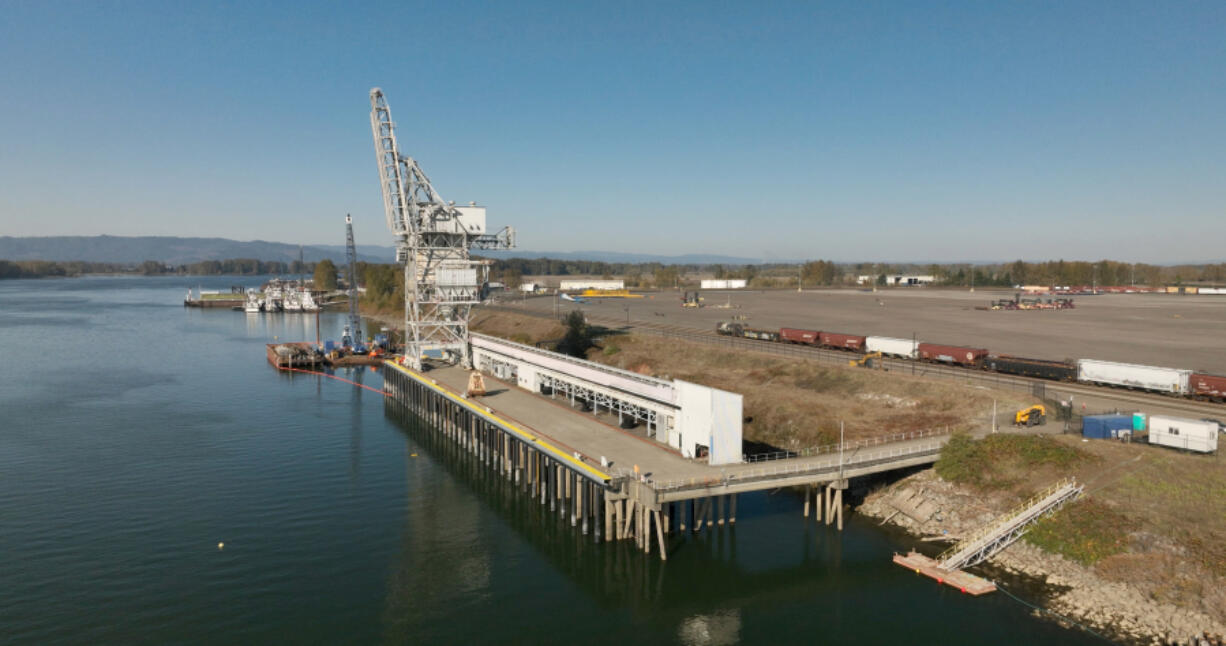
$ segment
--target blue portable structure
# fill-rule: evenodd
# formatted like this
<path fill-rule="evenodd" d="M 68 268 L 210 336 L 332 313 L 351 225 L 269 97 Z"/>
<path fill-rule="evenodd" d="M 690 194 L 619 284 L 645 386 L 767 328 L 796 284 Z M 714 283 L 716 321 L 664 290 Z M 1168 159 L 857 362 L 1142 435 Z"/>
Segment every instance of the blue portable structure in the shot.
<path fill-rule="evenodd" d="M 1084 438 L 1097 439 L 1105 439 L 1118 438 L 1121 432 L 1130 433 L 1133 427 L 1133 419 L 1131 415 L 1112 414 L 1085 416 L 1082 421 L 1082 433 Z"/>

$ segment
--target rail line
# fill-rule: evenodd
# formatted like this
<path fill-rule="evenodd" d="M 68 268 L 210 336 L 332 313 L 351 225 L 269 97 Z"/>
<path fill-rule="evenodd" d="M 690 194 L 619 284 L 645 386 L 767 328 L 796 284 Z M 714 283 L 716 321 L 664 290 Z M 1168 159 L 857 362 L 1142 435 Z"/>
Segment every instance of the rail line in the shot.
<path fill-rule="evenodd" d="M 1226 405 L 1177 398 L 1163 395 L 1069 382 L 1053 381 L 950 366 L 887 358 L 882 364 L 887 370 L 920 376 L 970 381 L 991 387 L 1029 393 L 1045 399 L 1059 398 L 1060 394 L 1093 397 L 1116 401 L 1133 406 L 1142 405 L 1160 406 L 1195 416 L 1221 417 L 1226 414 Z M 623 319 L 587 312 L 588 319 L 614 330 L 630 330 L 664 337 L 781 356 L 785 356 L 843 365 L 860 355 L 855 353 L 793 344 L 777 343 L 717 335 L 713 332 L 689 327 L 635 320 L 628 323 Z M 553 319 L 552 313 L 522 308 L 486 305 L 486 309 L 519 313 L 540 318 Z"/>

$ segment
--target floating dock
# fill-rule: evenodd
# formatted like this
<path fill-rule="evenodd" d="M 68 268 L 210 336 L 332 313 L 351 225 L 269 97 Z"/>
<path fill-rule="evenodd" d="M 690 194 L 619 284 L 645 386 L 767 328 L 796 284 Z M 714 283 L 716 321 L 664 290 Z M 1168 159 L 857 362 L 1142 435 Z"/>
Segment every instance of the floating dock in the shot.
<path fill-rule="evenodd" d="M 949 570 L 943 569 L 936 560 L 913 551 L 906 555 L 894 554 L 893 559 L 895 563 L 931 578 L 938 582 L 958 589 L 964 593 L 977 596 L 995 591 L 997 586 L 990 581 L 959 569 Z"/>

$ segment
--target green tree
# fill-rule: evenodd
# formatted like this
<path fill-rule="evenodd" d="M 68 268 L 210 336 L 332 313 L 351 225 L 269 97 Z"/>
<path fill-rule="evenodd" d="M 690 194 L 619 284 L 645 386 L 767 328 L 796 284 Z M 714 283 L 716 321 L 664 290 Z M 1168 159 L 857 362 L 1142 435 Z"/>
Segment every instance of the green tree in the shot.
<path fill-rule="evenodd" d="M 564 318 L 563 323 L 566 329 L 565 335 L 558 346 L 558 351 L 578 358 L 586 358 L 587 350 L 592 347 L 591 332 L 583 313 L 577 310 L 573 310 Z"/>
<path fill-rule="evenodd" d="M 324 259 L 316 263 L 313 276 L 315 289 L 326 291 L 332 291 L 337 289 L 337 268 L 331 260 Z"/>

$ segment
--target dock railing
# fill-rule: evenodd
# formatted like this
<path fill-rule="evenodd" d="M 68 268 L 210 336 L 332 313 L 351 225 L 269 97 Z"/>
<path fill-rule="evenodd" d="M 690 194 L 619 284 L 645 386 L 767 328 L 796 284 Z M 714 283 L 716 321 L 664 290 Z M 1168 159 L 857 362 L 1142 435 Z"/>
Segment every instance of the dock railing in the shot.
<path fill-rule="evenodd" d="M 948 436 L 953 431 L 949 426 L 935 429 L 921 430 L 864 438 L 849 442 L 845 442 L 842 446 L 843 452 L 869 447 L 940 436 Z M 836 453 L 840 450 L 840 444 L 830 444 L 789 451 L 779 451 L 764 453 L 743 455 L 743 462 L 750 463 L 808 457 L 827 454 Z"/>
<path fill-rule="evenodd" d="M 699 477 L 661 481 L 646 478 L 646 482 L 658 492 L 665 492 L 706 488 L 777 479 L 785 477 L 826 473 L 837 473 L 842 470 L 895 462 L 902 458 L 938 454 L 945 443 L 938 441 L 931 441 L 899 447 L 886 448 L 865 452 L 856 452 L 841 459 L 834 457 L 819 461 L 798 461 L 780 462 L 750 469 L 730 467 L 717 476 Z"/>

